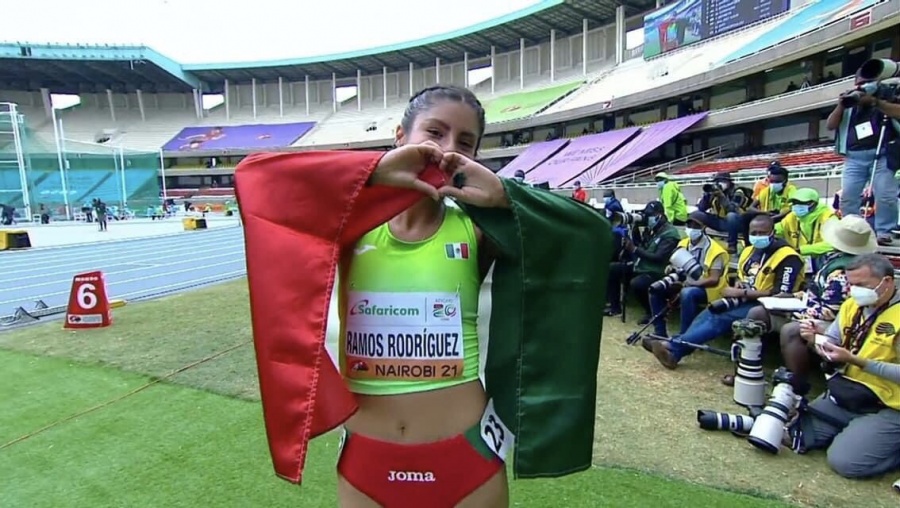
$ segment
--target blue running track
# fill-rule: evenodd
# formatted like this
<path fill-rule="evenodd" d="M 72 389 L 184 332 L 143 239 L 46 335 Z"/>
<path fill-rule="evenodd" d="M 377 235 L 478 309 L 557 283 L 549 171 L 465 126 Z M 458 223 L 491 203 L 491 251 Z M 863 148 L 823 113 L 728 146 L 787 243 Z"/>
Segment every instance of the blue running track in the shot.
<path fill-rule="evenodd" d="M 230 226 L 164 236 L 138 238 L 84 245 L 77 245 L 21 251 L 0 252 L 0 315 L 12 314 L 18 306 L 31 310 L 35 301 L 42 300 L 49 306 L 66 305 L 73 276 L 78 273 L 100 270 L 104 273 L 109 297 L 130 300 L 146 298 L 179 291 L 243 276 L 246 270 L 242 227 Z"/>

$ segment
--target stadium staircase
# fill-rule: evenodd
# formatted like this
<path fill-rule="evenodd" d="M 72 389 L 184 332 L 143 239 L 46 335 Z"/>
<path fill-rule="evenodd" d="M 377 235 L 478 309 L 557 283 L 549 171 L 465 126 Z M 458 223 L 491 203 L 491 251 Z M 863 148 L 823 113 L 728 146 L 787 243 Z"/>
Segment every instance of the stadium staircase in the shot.
<path fill-rule="evenodd" d="M 767 31 L 782 23 L 789 17 L 789 12 L 736 31 L 673 51 L 665 53 L 649 60 L 638 58 L 627 61 L 617 66 L 602 78 L 585 87 L 585 91 L 576 98 L 548 109 L 547 114 L 594 105 L 662 86 L 707 72 L 720 65 L 723 58 Z M 628 88 L 623 88 L 622 83 L 629 84 Z"/>

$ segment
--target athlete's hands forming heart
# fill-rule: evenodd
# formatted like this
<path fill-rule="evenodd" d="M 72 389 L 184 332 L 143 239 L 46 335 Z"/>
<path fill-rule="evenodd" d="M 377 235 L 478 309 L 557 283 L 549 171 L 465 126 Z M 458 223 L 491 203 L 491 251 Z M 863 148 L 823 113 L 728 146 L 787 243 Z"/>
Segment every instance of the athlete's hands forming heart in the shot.
<path fill-rule="evenodd" d="M 482 165 L 458 153 L 449 152 L 444 154 L 439 167 L 451 176 L 452 184 L 438 189 L 439 195 L 453 198 L 464 203 L 482 207 L 493 207 L 506 208 L 510 205 L 502 183 L 497 175 Z"/>
<path fill-rule="evenodd" d="M 419 191 L 435 200 L 440 199 L 440 195 L 435 187 L 418 178 L 419 174 L 430 164 L 440 164 L 444 154 L 437 144 L 429 141 L 421 144 L 408 144 L 394 149 L 386 153 L 381 159 L 371 177 L 371 184 L 413 189 Z"/>

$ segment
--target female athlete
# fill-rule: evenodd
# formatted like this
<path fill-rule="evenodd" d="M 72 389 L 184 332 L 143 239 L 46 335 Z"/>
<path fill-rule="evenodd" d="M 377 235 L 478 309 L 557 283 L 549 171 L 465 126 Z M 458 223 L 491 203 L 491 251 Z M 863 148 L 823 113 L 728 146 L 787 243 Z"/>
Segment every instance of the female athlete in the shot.
<path fill-rule="evenodd" d="M 396 149 L 385 156 L 372 174 L 371 184 L 416 188 L 427 196 L 388 222 L 361 237 L 350 259 L 341 264 L 342 328 L 340 344 L 341 371 L 351 391 L 355 393 L 359 409 L 345 425 L 345 438 L 338 466 L 340 505 L 351 508 L 416 505 L 490 508 L 508 506 L 507 480 L 502 461 L 480 443 L 479 425 L 488 402 L 479 376 L 479 348 L 476 328 L 479 288 L 492 261 L 491 248 L 478 228 L 459 208 L 448 205 L 440 196 L 483 207 L 508 207 L 502 183 L 490 170 L 473 161 L 485 129 L 485 111 L 474 95 L 467 89 L 441 86 L 425 89 L 411 99 L 396 132 Z M 434 189 L 417 176 L 431 161 L 455 176 L 459 186 Z"/>

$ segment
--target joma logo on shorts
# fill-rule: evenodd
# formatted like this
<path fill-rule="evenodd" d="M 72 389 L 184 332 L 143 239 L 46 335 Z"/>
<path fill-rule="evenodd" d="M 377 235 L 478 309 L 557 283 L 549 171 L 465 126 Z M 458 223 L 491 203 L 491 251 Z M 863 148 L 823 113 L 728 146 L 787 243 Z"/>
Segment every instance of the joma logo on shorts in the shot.
<path fill-rule="evenodd" d="M 433 472 L 403 471 L 389 471 L 388 476 L 388 481 L 393 482 L 436 482 Z"/>

